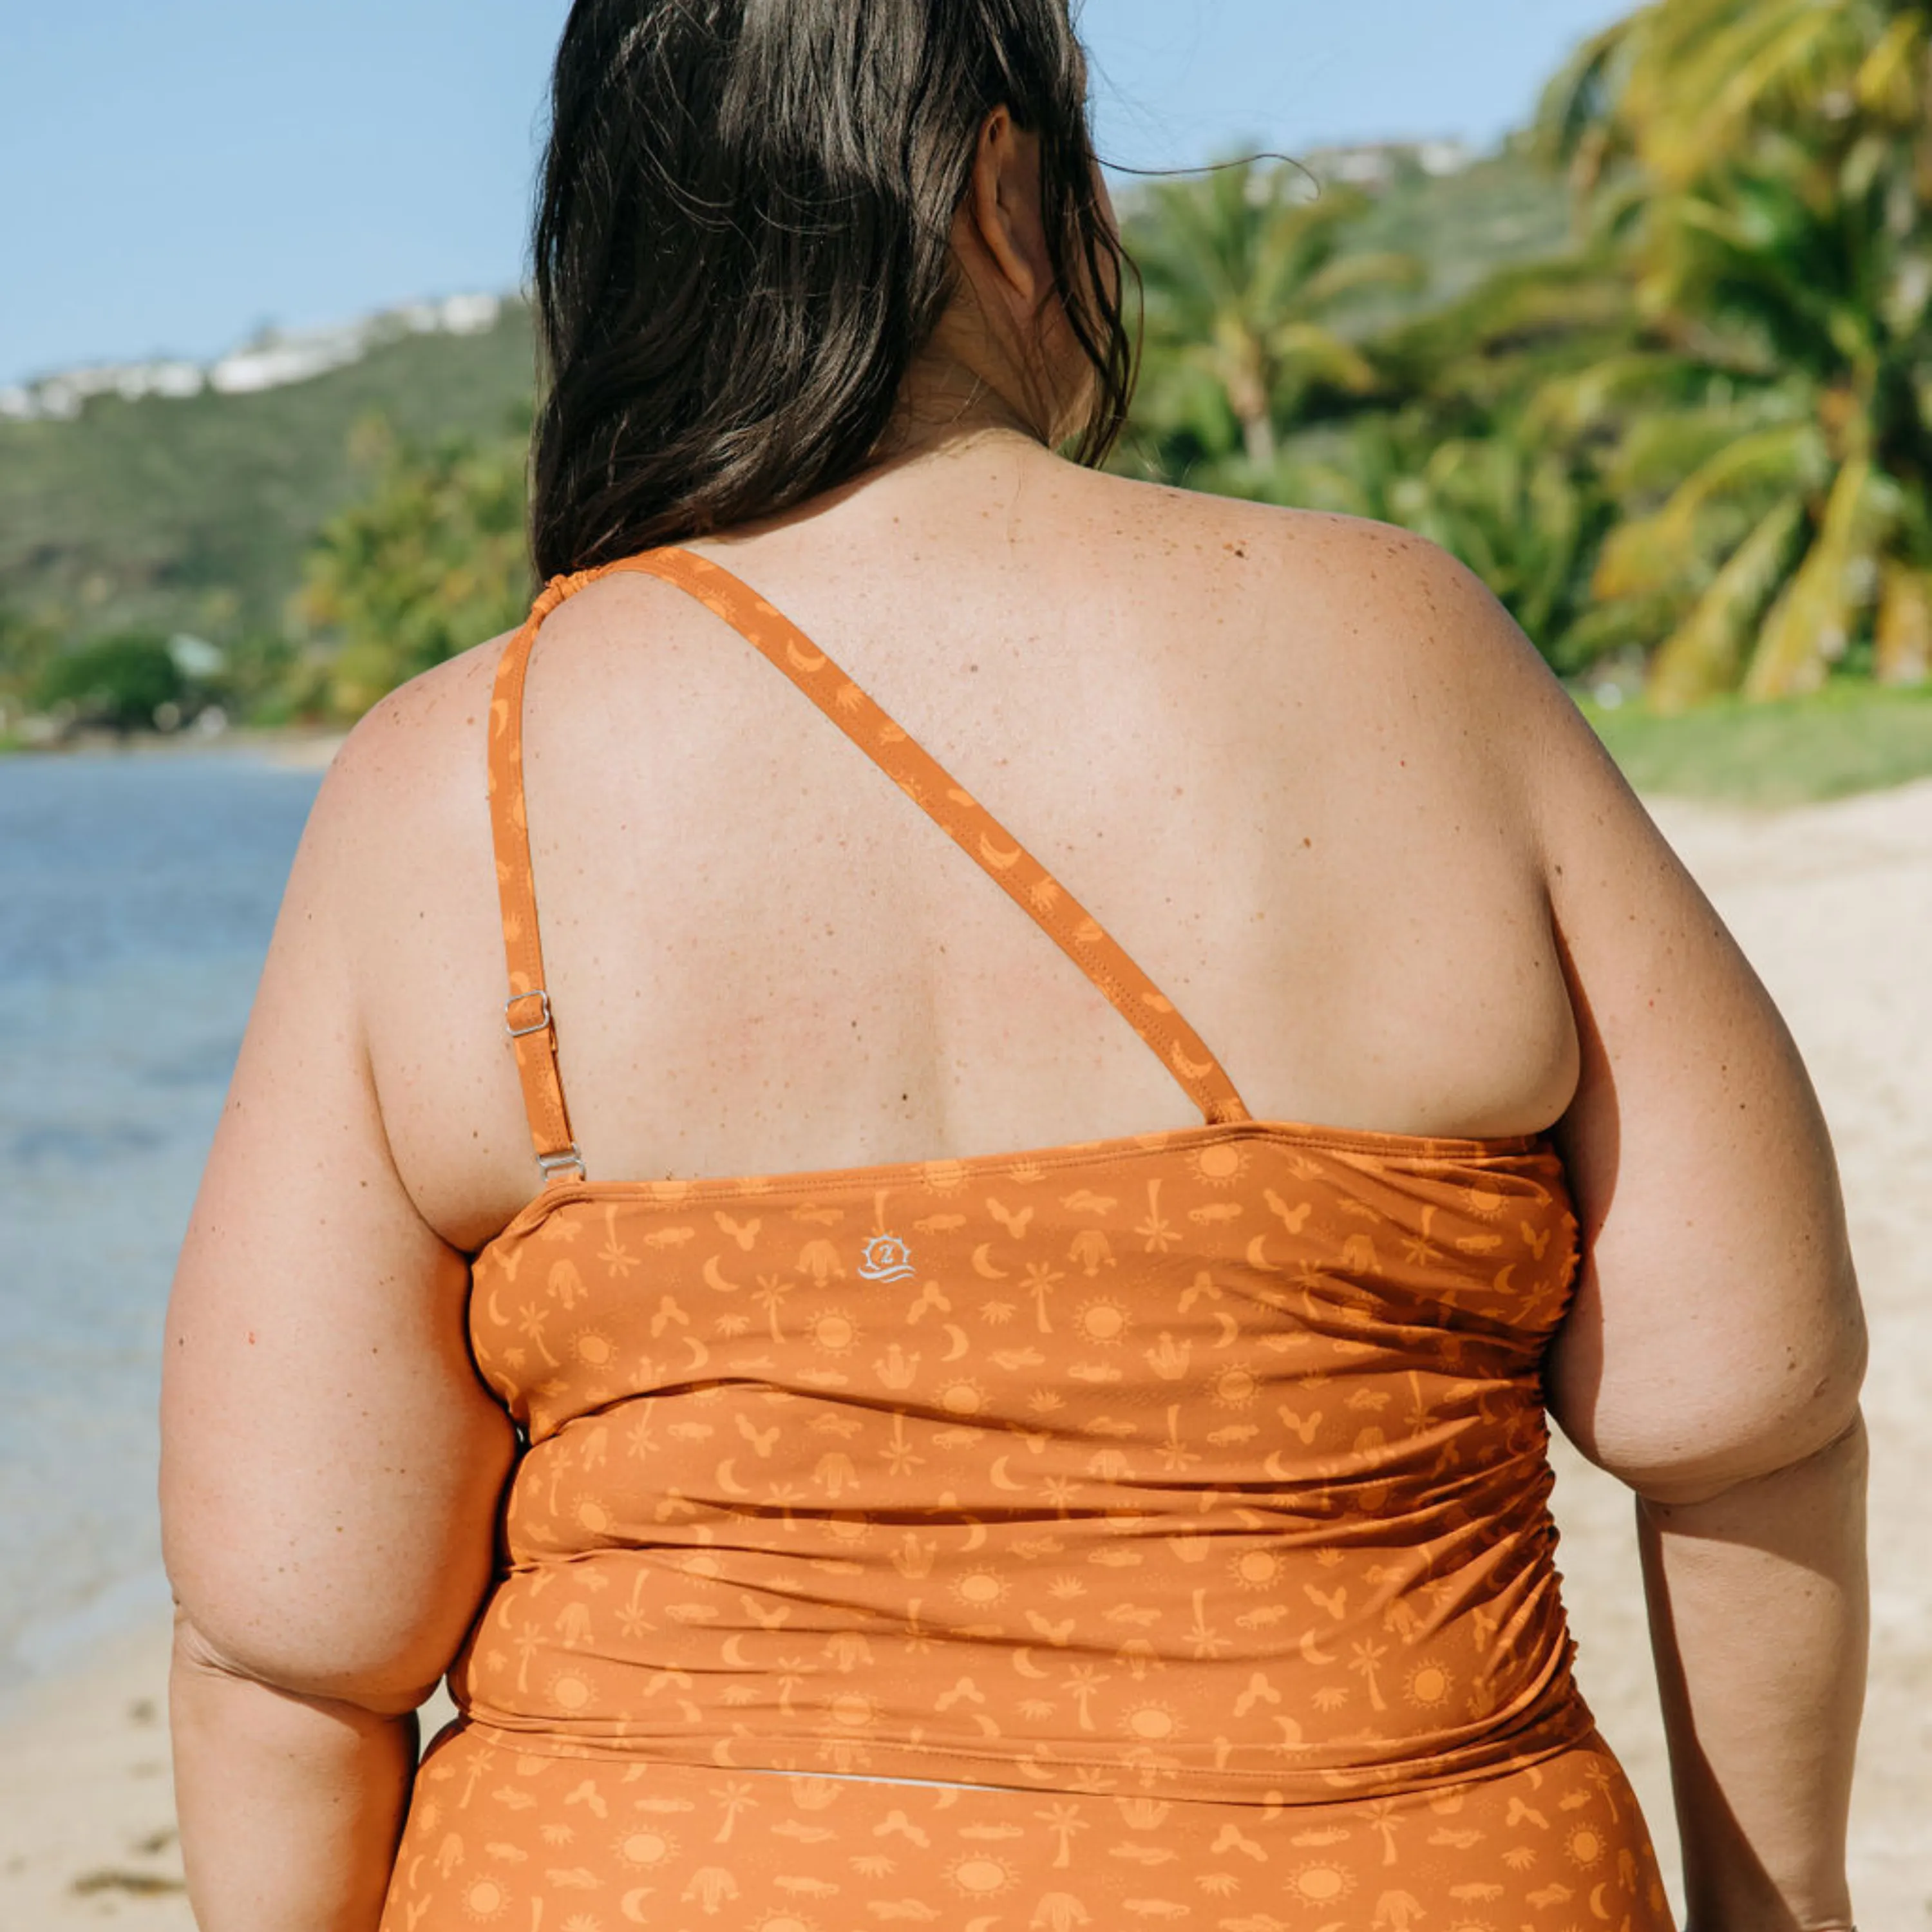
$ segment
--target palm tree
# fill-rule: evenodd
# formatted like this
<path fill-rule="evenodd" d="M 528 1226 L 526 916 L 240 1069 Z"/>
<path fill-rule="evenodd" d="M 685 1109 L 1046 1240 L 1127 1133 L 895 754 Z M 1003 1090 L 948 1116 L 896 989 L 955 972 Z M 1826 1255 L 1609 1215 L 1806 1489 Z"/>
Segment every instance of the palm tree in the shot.
<path fill-rule="evenodd" d="M 1611 478 L 1622 500 L 1640 512 L 1606 544 L 1596 587 L 1608 599 L 1666 596 L 1678 618 L 1653 660 L 1652 701 L 1673 709 L 1741 682 L 1748 695 L 1770 697 L 1815 688 L 1865 629 L 1881 647 L 1874 668 L 1884 677 L 1923 676 L 1924 611 L 1932 602 L 1932 542 L 1926 491 L 1932 480 L 1932 430 L 1922 399 L 1932 371 L 1932 258 L 1906 273 L 1887 179 L 1860 166 L 1860 152 L 1816 158 L 1783 136 L 1758 142 L 1758 159 L 1715 169 L 1693 187 L 1657 196 L 1636 243 L 1638 304 L 1671 347 L 1664 360 L 1702 383 L 1702 404 L 1627 431 Z"/>
<path fill-rule="evenodd" d="M 1924 398 L 1932 393 L 1932 28 L 1922 0 L 1657 0 L 1586 44 L 1545 94 L 1538 125 L 1546 152 L 1568 159 L 1598 239 L 1628 263 L 1648 340 L 1648 368 L 1616 404 L 1569 394 L 1572 424 L 1620 440 L 1611 480 L 1634 516 L 1606 544 L 1596 586 L 1611 605 L 1668 610 L 1669 633 L 1652 660 L 1652 701 L 1674 709 L 1737 684 L 1759 698 L 1813 689 L 1852 647 L 1869 641 L 1877 675 L 1902 681 L 1924 676 L 1932 650 L 1932 426 Z M 1630 420 L 1626 407 L 1661 382 L 1674 392 L 1678 412 L 1664 421 Z"/>
<path fill-rule="evenodd" d="M 1141 274 L 1146 301 L 1145 358 L 1140 421 L 1159 438 L 1177 439 L 1208 458 L 1225 456 L 1237 446 L 1253 471 L 1267 472 L 1277 458 L 1280 429 L 1318 388 L 1360 394 L 1375 386 L 1372 362 L 1336 326 L 1336 312 L 1346 300 L 1372 290 L 1416 288 L 1424 272 L 1414 257 L 1389 251 L 1348 251 L 1348 232 L 1369 204 L 1359 192 L 1330 187 L 1311 196 L 1294 170 L 1241 161 L 1222 164 L 1200 180 L 1159 183 L 1126 224 L 1128 248 Z"/>

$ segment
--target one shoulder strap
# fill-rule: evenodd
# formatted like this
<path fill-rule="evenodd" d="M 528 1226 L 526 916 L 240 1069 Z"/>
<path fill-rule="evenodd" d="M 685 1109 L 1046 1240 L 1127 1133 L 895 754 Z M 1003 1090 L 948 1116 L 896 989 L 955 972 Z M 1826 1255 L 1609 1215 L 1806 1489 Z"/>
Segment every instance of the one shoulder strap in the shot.
<path fill-rule="evenodd" d="M 667 547 L 550 583 L 501 656 L 494 699 L 490 746 L 490 794 L 511 994 L 506 1010 L 538 1161 L 548 1177 L 584 1164 L 572 1137 L 556 1066 L 555 1028 L 544 981 L 524 796 L 521 752 L 521 694 L 531 644 L 549 610 L 592 580 L 620 571 L 652 575 L 692 596 L 749 641 L 972 858 L 1047 933 L 1147 1042 L 1210 1123 L 1244 1121 L 1249 1113 L 1216 1056 L 1129 955 L 1020 843 L 788 618 L 724 567 L 686 550 Z"/>

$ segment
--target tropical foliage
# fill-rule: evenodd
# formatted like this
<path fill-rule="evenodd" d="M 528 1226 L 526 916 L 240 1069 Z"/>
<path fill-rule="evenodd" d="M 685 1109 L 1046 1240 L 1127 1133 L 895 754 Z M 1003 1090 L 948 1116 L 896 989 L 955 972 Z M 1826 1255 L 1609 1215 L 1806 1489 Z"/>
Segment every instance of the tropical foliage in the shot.
<path fill-rule="evenodd" d="M 358 428 L 356 453 L 372 479 L 369 495 L 337 514 L 323 528 L 308 560 L 299 608 L 329 648 L 315 665 L 319 709 L 353 718 L 396 685 L 522 620 L 532 594 L 525 535 L 525 443 L 528 426 L 490 440 L 458 435 L 425 449 L 401 441 L 380 418 Z"/>
<path fill-rule="evenodd" d="M 1922 0 L 1652 0 L 1583 45 L 1546 90 L 1534 126 L 1460 176 L 1430 177 L 1412 155 L 1370 190 L 1302 168 L 1240 160 L 1121 196 L 1124 227 L 1145 299 L 1141 383 L 1120 466 L 1168 482 L 1397 521 L 1443 543 L 1483 576 L 1558 668 L 1594 688 L 1642 687 L 1654 710 L 1802 697 L 1831 681 L 1918 685 L 1932 674 L 1932 11 Z M 79 422 L 0 424 L 0 726 L 89 635 L 146 628 L 218 637 L 226 657 L 223 702 L 253 716 L 352 716 L 398 681 L 517 621 L 529 592 L 522 530 L 530 340 L 527 314 L 512 304 L 499 331 L 464 343 L 395 344 L 355 368 L 268 396 L 91 404 Z"/>
<path fill-rule="evenodd" d="M 1546 94 L 1539 128 L 1546 152 L 1568 161 L 1593 230 L 1630 274 L 1648 356 L 1615 394 L 1573 411 L 1571 428 L 1614 435 L 1608 477 L 1626 516 L 1605 546 L 1594 585 L 1601 598 L 1668 614 L 1651 671 L 1653 701 L 1676 708 L 1736 686 L 1760 698 L 1815 690 L 1834 666 L 1861 656 L 1882 680 L 1922 680 L 1932 656 L 1932 20 L 1918 0 L 1659 0 L 1589 42 Z"/>

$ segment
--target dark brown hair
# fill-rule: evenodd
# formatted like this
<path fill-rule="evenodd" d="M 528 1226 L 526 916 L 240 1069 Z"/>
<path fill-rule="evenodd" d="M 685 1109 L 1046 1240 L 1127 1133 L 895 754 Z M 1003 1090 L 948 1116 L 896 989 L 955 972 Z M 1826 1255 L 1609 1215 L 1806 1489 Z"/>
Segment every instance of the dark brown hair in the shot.
<path fill-rule="evenodd" d="M 1132 380 L 1132 351 L 1120 308 L 1124 256 L 1097 195 L 1083 56 L 1065 0 L 575 0 L 554 65 L 552 123 L 535 234 L 535 284 L 548 386 L 536 433 L 532 523 L 536 566 L 547 577 L 778 512 L 850 478 L 876 454 L 904 379 L 957 289 L 950 241 L 986 115 L 1002 105 L 1040 144 L 1042 208 L 1056 291 L 1099 386 L 1076 458 L 1098 464 L 1120 434 Z"/>

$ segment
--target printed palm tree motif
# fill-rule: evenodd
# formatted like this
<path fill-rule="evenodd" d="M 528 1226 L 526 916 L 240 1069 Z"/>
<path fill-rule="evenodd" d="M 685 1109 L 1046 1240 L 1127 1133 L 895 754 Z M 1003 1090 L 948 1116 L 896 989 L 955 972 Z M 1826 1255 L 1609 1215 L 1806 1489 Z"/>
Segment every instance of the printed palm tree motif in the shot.
<path fill-rule="evenodd" d="M 1381 1692 L 1378 1676 L 1384 1658 L 1388 1654 L 1388 1646 L 1376 1644 L 1372 1639 L 1352 1642 L 1348 1669 L 1364 1678 L 1367 1688 L 1371 1708 L 1378 1712 L 1385 1712 L 1388 1707 Z"/>
<path fill-rule="evenodd" d="M 1205 1606 L 1206 1590 L 1199 1588 L 1192 1592 L 1192 1620 L 1184 1635 L 1196 1658 L 1210 1659 L 1233 1647 L 1232 1641 L 1220 1635 L 1207 1621 Z"/>
<path fill-rule="evenodd" d="M 796 1284 L 784 1276 L 760 1274 L 758 1278 L 758 1286 L 752 1299 L 764 1310 L 768 1321 L 770 1337 L 774 1342 L 782 1342 L 784 1339 L 778 1322 L 778 1310 L 784 1298 L 793 1292 Z"/>
<path fill-rule="evenodd" d="M 516 1633 L 511 1641 L 518 1658 L 518 1670 L 515 1688 L 519 1694 L 526 1694 L 529 1689 L 529 1674 L 530 1662 L 544 1647 L 544 1641 L 533 1629 L 526 1628 Z"/>
<path fill-rule="evenodd" d="M 1032 1815 L 1043 1822 L 1056 1843 L 1056 1852 L 1053 1863 L 1055 1868 L 1065 1868 L 1071 1864 L 1071 1846 L 1076 1834 L 1090 1828 L 1077 1804 L 1064 1802 L 1054 1804 L 1045 1810 L 1036 1811 Z"/>
<path fill-rule="evenodd" d="M 721 1796 L 722 1821 L 712 1842 L 723 1843 L 730 1840 L 736 1820 L 742 1812 L 754 1804 L 750 1784 L 734 1780 L 724 1784 Z"/>
<path fill-rule="evenodd" d="M 617 1624 L 624 1636 L 633 1639 L 655 1628 L 644 1607 L 643 1598 L 645 1578 L 640 1574 L 634 1577 L 628 1600 L 617 1613 Z"/>
<path fill-rule="evenodd" d="M 914 1450 L 906 1440 L 904 1432 L 905 1418 L 902 1412 L 893 1412 L 891 1436 L 879 1451 L 892 1474 L 903 1477 L 925 1461 L 926 1458 Z"/>
<path fill-rule="evenodd" d="M 1142 1238 L 1146 1252 L 1165 1254 L 1181 1239 L 1173 1223 L 1162 1215 L 1158 1204 L 1161 1180 L 1156 1178 L 1148 1183 L 1148 1212 L 1133 1231 Z"/>
<path fill-rule="evenodd" d="M 620 1279 L 626 1279 L 638 1263 L 636 1257 L 622 1244 L 617 1232 L 618 1216 L 615 1204 L 606 1207 L 604 1218 L 606 1237 L 604 1246 L 599 1250 L 596 1258 L 608 1270 Z"/>
<path fill-rule="evenodd" d="M 1400 1804 L 1392 1798 L 1371 1800 L 1365 1807 L 1365 1816 L 1372 1831 L 1380 1837 L 1383 1846 L 1383 1864 L 1394 1865 L 1397 1861 L 1396 1832 L 1406 1822 Z"/>
<path fill-rule="evenodd" d="M 1091 1731 L 1096 1728 L 1092 1716 L 1091 1703 L 1100 1688 L 1108 1681 L 1108 1676 L 1096 1665 L 1083 1664 L 1073 1666 L 1066 1682 L 1076 1703 L 1078 1724 L 1082 1730 Z"/>
<path fill-rule="evenodd" d="M 1047 1300 L 1065 1276 L 1047 1263 L 1029 1262 L 1025 1267 L 1025 1292 L 1033 1297 L 1038 1330 L 1042 1334 L 1053 1332 L 1047 1310 Z"/>
<path fill-rule="evenodd" d="M 518 1332 L 534 1345 L 546 1366 L 554 1368 L 559 1366 L 557 1360 L 549 1351 L 543 1339 L 548 1314 L 541 1304 L 535 1303 L 519 1306 Z"/>

